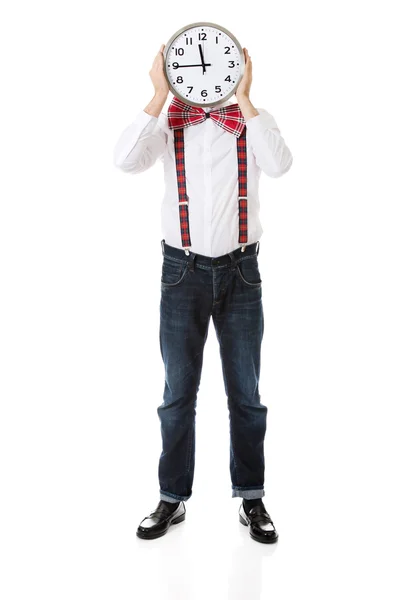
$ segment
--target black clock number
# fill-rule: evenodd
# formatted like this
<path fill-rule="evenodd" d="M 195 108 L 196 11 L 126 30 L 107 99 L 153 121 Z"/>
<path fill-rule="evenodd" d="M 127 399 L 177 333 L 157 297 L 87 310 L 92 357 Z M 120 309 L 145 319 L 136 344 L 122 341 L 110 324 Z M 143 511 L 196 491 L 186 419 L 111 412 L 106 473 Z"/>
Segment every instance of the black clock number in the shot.
<path fill-rule="evenodd" d="M 229 68 L 234 68 L 235 64 L 235 61 L 229 61 Z"/>
<path fill-rule="evenodd" d="M 202 32 L 200 32 L 199 35 L 199 40 L 203 41 L 207 40 L 206 33 Z"/>
<path fill-rule="evenodd" d="M 221 86 L 216 85 L 215 88 L 215 93 L 220 93 L 221 91 Z"/>
<path fill-rule="evenodd" d="M 183 83 L 183 78 L 182 76 L 178 76 L 177 79 L 177 83 Z"/>
<path fill-rule="evenodd" d="M 173 62 L 172 65 L 173 68 L 175 69 L 179 68 L 179 63 L 175 62 Z"/>
<path fill-rule="evenodd" d="M 207 90 L 202 90 L 201 93 L 202 96 L 205 97 L 208 95 Z"/>
<path fill-rule="evenodd" d="M 184 49 L 182 48 L 175 48 L 175 54 L 181 56 L 184 54 Z"/>
<path fill-rule="evenodd" d="M 193 88 L 193 86 L 187 86 L 189 90 L 189 94 L 192 92 Z"/>
<path fill-rule="evenodd" d="M 225 49 L 225 54 L 230 54 L 230 47 L 226 46 Z"/>
<path fill-rule="evenodd" d="M 231 79 L 229 75 L 225 78 L 225 81 L 231 82 Z"/>
<path fill-rule="evenodd" d="M 192 37 L 188 38 L 186 38 L 186 45 L 189 45 L 189 42 L 191 46 L 193 42 Z M 189 41 L 190 39 L 190 43 Z"/>

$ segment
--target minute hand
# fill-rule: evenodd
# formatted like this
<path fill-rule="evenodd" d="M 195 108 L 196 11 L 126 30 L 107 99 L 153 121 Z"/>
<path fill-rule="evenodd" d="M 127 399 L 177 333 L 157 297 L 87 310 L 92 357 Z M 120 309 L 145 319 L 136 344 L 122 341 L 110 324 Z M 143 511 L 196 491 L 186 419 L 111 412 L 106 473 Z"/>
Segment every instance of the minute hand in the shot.
<path fill-rule="evenodd" d="M 175 68 L 193 67 L 203 67 L 203 64 L 195 64 L 191 65 L 179 65 Z M 212 66 L 211 63 L 207 63 L 209 64 L 204 64 L 204 66 Z"/>

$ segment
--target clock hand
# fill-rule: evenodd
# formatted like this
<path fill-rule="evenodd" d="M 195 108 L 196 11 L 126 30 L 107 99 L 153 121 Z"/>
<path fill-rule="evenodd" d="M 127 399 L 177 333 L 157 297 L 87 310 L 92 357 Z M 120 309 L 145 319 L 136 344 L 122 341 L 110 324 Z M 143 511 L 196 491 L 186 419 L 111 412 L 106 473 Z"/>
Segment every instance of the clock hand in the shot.
<path fill-rule="evenodd" d="M 193 67 L 203 67 L 203 64 L 195 64 L 191 65 L 179 65 L 175 68 Z M 210 63 L 206 64 L 205 62 L 204 65 L 205 66 L 212 66 L 212 64 Z"/>
<path fill-rule="evenodd" d="M 206 71 L 204 57 L 202 48 L 201 44 L 198 44 L 200 55 L 202 63 L 203 71 L 203 76 L 205 72 Z"/>

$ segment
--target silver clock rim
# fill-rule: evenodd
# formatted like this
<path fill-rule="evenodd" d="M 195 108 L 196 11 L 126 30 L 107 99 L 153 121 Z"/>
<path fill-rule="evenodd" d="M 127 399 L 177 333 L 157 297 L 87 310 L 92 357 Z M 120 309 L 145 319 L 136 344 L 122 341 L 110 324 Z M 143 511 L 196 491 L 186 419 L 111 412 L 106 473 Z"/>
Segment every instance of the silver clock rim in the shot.
<path fill-rule="evenodd" d="M 166 58 L 170 47 L 176 38 L 188 29 L 200 26 L 206 26 L 213 27 L 225 33 L 231 38 L 238 48 L 241 59 L 241 65 L 238 79 L 234 87 L 219 103 L 227 101 L 230 98 L 234 95 L 243 76 L 244 72 L 245 63 L 243 50 L 237 38 L 227 29 L 215 23 L 209 22 L 195 22 L 181 28 L 172 35 L 165 46 L 163 53 L 164 58 L 163 65 L 164 74 L 170 90 L 173 95 L 190 106 L 201 107 L 213 106 L 219 104 L 215 102 L 207 102 L 199 103 L 187 99 L 174 89 L 169 79 L 166 67 Z"/>

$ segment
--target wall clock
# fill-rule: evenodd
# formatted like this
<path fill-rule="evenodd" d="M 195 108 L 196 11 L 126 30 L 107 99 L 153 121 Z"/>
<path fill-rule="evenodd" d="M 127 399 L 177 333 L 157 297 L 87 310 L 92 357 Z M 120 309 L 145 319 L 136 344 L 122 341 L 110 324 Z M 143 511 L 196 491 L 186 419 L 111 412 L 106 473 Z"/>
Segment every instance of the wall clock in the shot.
<path fill-rule="evenodd" d="M 236 91 L 244 72 L 245 60 L 242 48 L 236 38 L 226 29 L 216 24 L 207 22 L 196 22 L 188 25 L 178 30 L 168 41 L 164 49 L 164 72 L 171 91 L 177 98 L 192 106 L 211 106 L 229 99 Z"/>

